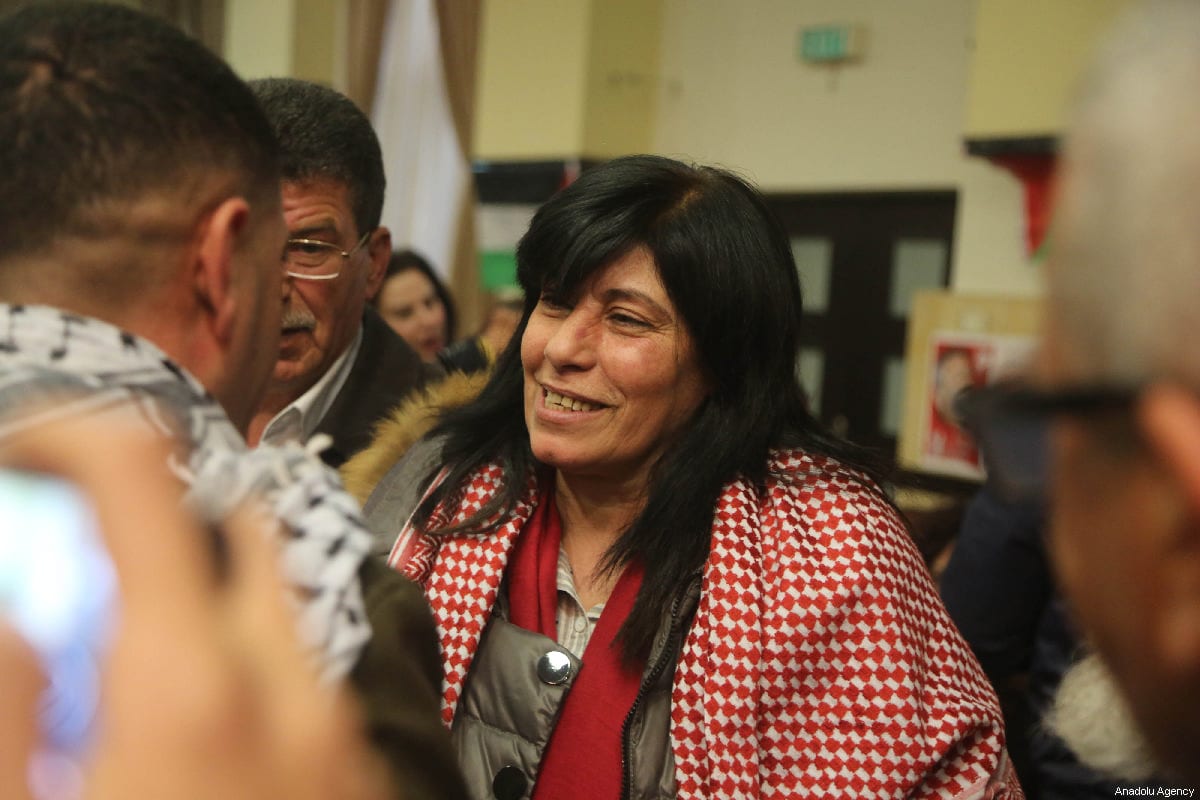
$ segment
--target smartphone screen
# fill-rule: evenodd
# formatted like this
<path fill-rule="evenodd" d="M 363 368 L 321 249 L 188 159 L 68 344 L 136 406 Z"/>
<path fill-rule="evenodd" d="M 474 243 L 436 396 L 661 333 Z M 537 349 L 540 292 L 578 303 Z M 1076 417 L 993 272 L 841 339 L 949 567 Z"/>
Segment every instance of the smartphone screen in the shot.
<path fill-rule="evenodd" d="M 99 698 L 99 659 L 114 624 L 116 581 L 113 569 L 99 538 L 95 517 L 83 493 L 64 480 L 36 473 L 0 469 L 0 613 L 40 656 L 49 684 L 41 702 L 41 720 L 48 749 L 76 755 L 86 746 L 93 725 Z"/>

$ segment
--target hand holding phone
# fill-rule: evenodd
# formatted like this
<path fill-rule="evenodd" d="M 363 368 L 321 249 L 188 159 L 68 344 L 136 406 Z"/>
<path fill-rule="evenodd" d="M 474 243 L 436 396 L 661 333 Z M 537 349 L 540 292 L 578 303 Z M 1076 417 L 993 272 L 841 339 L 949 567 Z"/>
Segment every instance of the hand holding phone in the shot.
<path fill-rule="evenodd" d="M 228 522 L 229 568 L 225 581 L 214 580 L 205 530 L 180 505 L 182 489 L 165 468 L 167 444 L 146 438 L 146 433 L 76 420 L 47 427 L 6 440 L 0 460 L 14 467 L 58 475 L 86 496 L 119 585 L 118 612 L 100 668 L 101 704 L 94 744 L 83 765 L 83 797 L 93 800 L 212 798 L 247 800 L 262 798 L 380 800 L 393 796 L 386 770 L 365 742 L 357 709 L 341 688 L 321 686 L 310 654 L 297 639 L 294 619 L 278 571 L 271 526 L 243 515 Z M 0 741 L 18 741 L 30 721 L 6 702 L 26 672 L 8 667 L 29 663 L 29 649 L 0 635 Z M 30 798 L 24 778 L 0 761 L 0 797 Z"/>
<path fill-rule="evenodd" d="M 37 653 L 48 685 L 39 702 L 43 739 L 51 750 L 73 756 L 83 752 L 93 727 L 99 696 L 99 656 L 110 633 L 115 605 L 115 577 L 104 548 L 99 543 L 95 517 L 81 491 L 63 479 L 36 472 L 0 468 L 0 615 Z"/>

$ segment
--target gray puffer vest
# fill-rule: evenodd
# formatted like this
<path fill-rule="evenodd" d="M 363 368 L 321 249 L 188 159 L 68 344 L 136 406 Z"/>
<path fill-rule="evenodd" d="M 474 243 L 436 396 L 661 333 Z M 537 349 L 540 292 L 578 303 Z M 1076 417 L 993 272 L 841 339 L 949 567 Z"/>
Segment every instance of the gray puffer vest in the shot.
<path fill-rule="evenodd" d="M 550 638 L 521 628 L 508 621 L 507 591 L 504 586 L 476 651 L 452 725 L 452 737 L 470 794 L 477 800 L 517 800 L 530 797 L 545 748 L 582 662 Z M 697 573 L 666 610 L 649 657 L 637 699 L 625 721 L 623 735 L 623 797 L 629 800 L 654 800 L 676 797 L 675 770 L 669 735 L 673 678 L 685 637 L 699 601 L 701 578 Z M 414 488 L 436 457 L 429 452 L 434 443 L 421 442 L 386 474 L 364 508 L 372 530 L 396 532 L 420 499 Z M 588 786 L 580 786 L 580 797 L 587 797 Z"/>
<path fill-rule="evenodd" d="M 583 663 L 548 637 L 518 627 L 507 620 L 507 599 L 500 599 L 481 638 L 452 727 L 452 736 L 471 795 L 479 799 L 515 800 L 529 796 L 545 749 L 561 708 Z M 625 721 L 623 735 L 623 797 L 633 800 L 675 798 L 676 790 L 673 755 L 669 745 L 672 681 L 684 637 L 698 602 L 700 582 L 698 575 L 666 612 L 647 664 L 638 696 Z M 587 787 L 580 786 L 581 796 L 586 796 Z"/>

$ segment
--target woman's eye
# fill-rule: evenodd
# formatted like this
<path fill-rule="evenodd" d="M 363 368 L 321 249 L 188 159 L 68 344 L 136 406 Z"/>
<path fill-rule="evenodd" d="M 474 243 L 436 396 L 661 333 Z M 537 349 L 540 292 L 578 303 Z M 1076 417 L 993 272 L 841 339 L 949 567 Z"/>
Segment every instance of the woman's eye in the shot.
<path fill-rule="evenodd" d="M 539 301 L 539 306 L 544 313 L 558 314 L 570 312 L 571 308 L 564 303 L 559 302 L 549 297 L 543 296 Z"/>
<path fill-rule="evenodd" d="M 649 324 L 640 318 L 623 312 L 612 312 L 609 316 L 610 320 L 622 326 L 639 327 L 645 327 Z"/>

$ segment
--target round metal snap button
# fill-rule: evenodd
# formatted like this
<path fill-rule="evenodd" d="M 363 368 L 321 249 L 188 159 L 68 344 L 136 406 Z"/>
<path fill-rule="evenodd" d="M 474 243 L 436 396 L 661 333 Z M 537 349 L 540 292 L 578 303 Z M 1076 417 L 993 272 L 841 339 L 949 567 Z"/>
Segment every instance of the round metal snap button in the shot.
<path fill-rule="evenodd" d="M 492 788 L 494 797 L 498 800 L 519 800 L 524 796 L 528 783 L 526 776 L 519 768 L 513 765 L 507 765 L 500 769 L 494 777 Z"/>
<path fill-rule="evenodd" d="M 540 680 L 549 685 L 558 685 L 564 682 L 570 677 L 571 663 L 569 656 L 560 651 L 552 650 L 543 655 L 537 662 L 537 673 Z"/>

